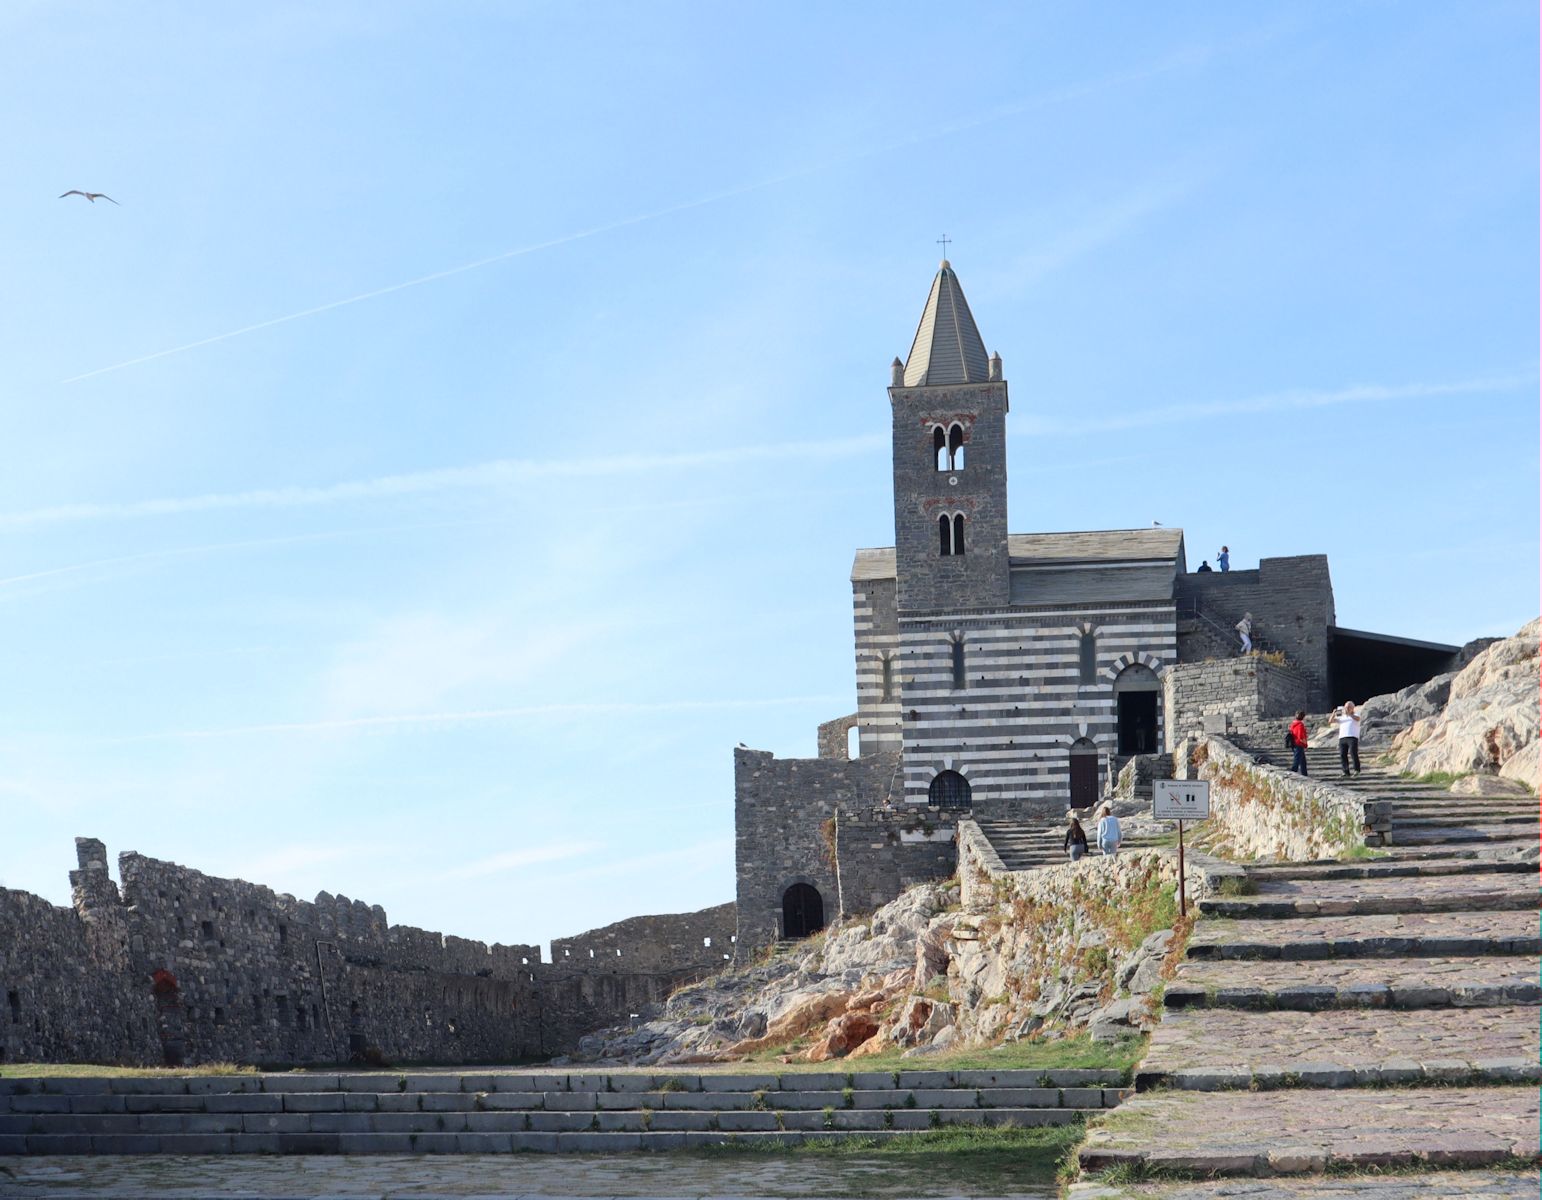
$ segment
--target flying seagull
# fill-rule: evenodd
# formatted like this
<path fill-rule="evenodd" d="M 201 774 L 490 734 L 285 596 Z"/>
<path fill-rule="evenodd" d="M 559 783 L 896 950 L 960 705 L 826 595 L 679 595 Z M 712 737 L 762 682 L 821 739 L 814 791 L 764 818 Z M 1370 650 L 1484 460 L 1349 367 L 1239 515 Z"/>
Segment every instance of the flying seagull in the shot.
<path fill-rule="evenodd" d="M 62 194 L 57 198 L 63 198 L 73 195 L 77 195 L 82 196 L 93 203 L 99 198 L 104 199 L 117 205 L 119 203 L 105 193 L 84 191 L 76 189 L 72 189 Z"/>

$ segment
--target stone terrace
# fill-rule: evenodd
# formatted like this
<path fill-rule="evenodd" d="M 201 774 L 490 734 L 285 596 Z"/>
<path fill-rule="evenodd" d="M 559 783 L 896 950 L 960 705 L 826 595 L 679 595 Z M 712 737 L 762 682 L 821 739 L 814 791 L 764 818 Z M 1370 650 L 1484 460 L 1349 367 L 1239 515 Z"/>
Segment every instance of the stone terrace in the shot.
<path fill-rule="evenodd" d="M 924 1071 L 770 1074 L 302 1074 L 152 1078 L 0 1079 L 0 1154 L 187 1154 L 280 1153 L 344 1154 L 582 1152 L 678 1149 L 732 1142 L 789 1144 L 809 1139 L 878 1138 L 957 1125 L 1036 1126 L 1067 1124 L 1122 1101 L 1120 1071 L 1074 1069 L 1038 1071 Z"/>
<path fill-rule="evenodd" d="M 1536 799 L 1520 797 L 1509 803 L 1437 792 L 1370 768 L 1353 785 L 1392 802 L 1394 814 L 1420 813 L 1413 837 L 1394 819 L 1394 845 L 1384 858 L 1348 863 L 1261 864 L 1245 867 L 1244 895 L 1207 898 L 1185 960 L 1164 992 L 1165 1013 L 1136 1076 L 1137 1097 L 1094 1125 L 1080 1156 L 1086 1180 L 1071 1190 L 1076 1200 L 1148 1197 L 1536 1196 L 1538 1174 L 1510 1169 L 1516 1161 L 1538 1159 L 1538 920 L 1534 828 L 1510 819 L 1522 811 L 1535 821 Z M 1131 1174 L 1294 1177 L 1230 1185 L 1176 1182 L 1104 1185 L 1090 1177 L 1120 1164 Z M 1488 1175 L 1422 1174 L 1368 1182 L 1320 1178 L 1327 1171 L 1486 1166 L 1501 1168 Z"/>

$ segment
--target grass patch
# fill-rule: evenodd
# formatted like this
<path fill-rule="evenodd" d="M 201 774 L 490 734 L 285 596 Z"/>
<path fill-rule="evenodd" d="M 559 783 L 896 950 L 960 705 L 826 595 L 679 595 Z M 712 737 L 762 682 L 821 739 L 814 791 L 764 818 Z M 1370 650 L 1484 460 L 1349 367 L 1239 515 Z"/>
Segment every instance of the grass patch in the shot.
<path fill-rule="evenodd" d="M 933 1181 L 950 1177 L 966 1161 L 972 1188 L 979 1189 L 986 1178 L 999 1181 L 1005 1195 L 1019 1190 L 1008 1183 L 1053 1184 L 1061 1165 L 1081 1142 L 1084 1127 L 1079 1120 L 1062 1126 L 1025 1128 L 965 1126 L 942 1126 L 933 1130 L 878 1139 L 860 1136 L 840 1139 L 814 1138 L 789 1147 L 754 1141 L 739 1141 L 706 1148 L 698 1152 L 705 1157 L 746 1156 L 820 1156 L 834 1159 L 901 1160 L 906 1168 L 916 1168 L 923 1177 L 935 1171 Z"/>
<path fill-rule="evenodd" d="M 1257 894 L 1257 882 L 1248 876 L 1228 875 L 1221 878 L 1216 885 L 1216 893 L 1223 897 L 1242 897 Z"/>
<path fill-rule="evenodd" d="M 1455 782 L 1473 773 L 1466 771 L 1457 772 L 1437 771 L 1420 774 L 1405 772 L 1400 772 L 1400 778 L 1415 782 L 1428 784 L 1448 788 Z"/>
<path fill-rule="evenodd" d="M 1373 860 L 1390 857 L 1389 851 L 1370 847 L 1360 843 L 1351 846 L 1339 856 L 1341 861 L 1350 861 Z"/>
<path fill-rule="evenodd" d="M 157 1077 L 218 1076 L 259 1073 L 259 1068 L 231 1063 L 212 1063 L 172 1068 L 160 1068 L 95 1064 L 11 1063 L 0 1066 L 0 1078 L 74 1078 Z"/>
<path fill-rule="evenodd" d="M 828 1072 L 834 1069 L 868 1071 L 993 1070 L 1030 1069 L 1047 1070 L 1076 1068 L 1130 1070 L 1144 1054 L 1145 1037 L 1132 1037 L 1109 1043 L 1094 1043 L 1085 1034 L 1077 1037 L 1040 1041 L 1023 1040 L 998 1047 L 955 1051 L 905 1058 L 899 1053 L 869 1056 L 849 1063 L 839 1059 L 830 1062 L 778 1064 L 778 1073 Z M 745 1064 L 714 1064 L 701 1070 L 743 1071 Z"/>

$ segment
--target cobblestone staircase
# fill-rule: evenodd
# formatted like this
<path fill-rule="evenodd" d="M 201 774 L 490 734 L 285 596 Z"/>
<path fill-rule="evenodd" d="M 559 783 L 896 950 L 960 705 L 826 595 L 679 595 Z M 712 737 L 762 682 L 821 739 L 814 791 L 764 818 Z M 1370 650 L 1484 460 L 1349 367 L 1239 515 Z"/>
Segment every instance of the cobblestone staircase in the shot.
<path fill-rule="evenodd" d="M 1041 822 L 977 821 L 979 827 L 1008 870 L 1019 871 L 1068 862 L 1064 848 L 1065 824 L 1063 820 Z M 1162 836 L 1155 834 L 1132 834 L 1127 832 L 1120 848 L 1126 852 L 1162 842 Z M 1094 844 L 1096 822 L 1090 812 L 1082 815 L 1082 824 L 1088 836 L 1090 855 L 1095 856 L 1100 852 Z"/>
<path fill-rule="evenodd" d="M 121 1078 L 0 1079 L 0 1154 L 185 1154 L 278 1153 L 349 1154 L 589 1152 L 677 1149 L 727 1143 L 794 1143 L 808 1139 L 879 1138 L 958 1125 L 1037 1126 L 1065 1124 L 1119 1103 L 1127 1094 L 1118 1070 L 1009 1070 L 761 1074 L 310 1074 Z"/>
<path fill-rule="evenodd" d="M 1165 990 L 1163 1016 L 1135 1078 L 1138 1095 L 1095 1127 L 1080 1155 L 1084 1177 L 1120 1165 L 1131 1175 L 1163 1171 L 1180 1176 L 1294 1176 L 1291 1182 L 1248 1184 L 1250 1196 L 1533 1196 L 1537 1195 L 1539 956 L 1537 865 L 1515 855 L 1535 842 L 1536 799 L 1458 796 L 1368 768 L 1350 786 L 1394 800 L 1396 844 L 1383 857 L 1351 862 L 1248 865 L 1238 895 L 1206 898 L 1184 961 Z M 1240 1185 L 1181 1183 L 1106 1184 L 1084 1180 L 1069 1191 L 1074 1200 L 1211 1196 Z M 1399 1175 L 1352 1192 L 1326 1172 L 1474 1167 L 1466 1173 Z M 1335 746 L 1312 754 L 1314 772 L 1338 771 Z"/>

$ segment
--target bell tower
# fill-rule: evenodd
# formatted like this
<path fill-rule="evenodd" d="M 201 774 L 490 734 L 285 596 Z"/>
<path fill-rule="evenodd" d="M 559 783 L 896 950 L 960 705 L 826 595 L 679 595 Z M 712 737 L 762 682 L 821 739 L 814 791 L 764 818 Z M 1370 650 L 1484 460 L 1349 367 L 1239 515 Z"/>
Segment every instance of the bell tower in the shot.
<path fill-rule="evenodd" d="M 1008 396 L 999 355 L 988 356 L 957 277 L 946 259 L 934 278 L 907 361 L 894 360 L 889 394 L 891 402 L 897 602 L 900 612 L 1006 605 L 1010 598 L 1005 427 Z"/>

